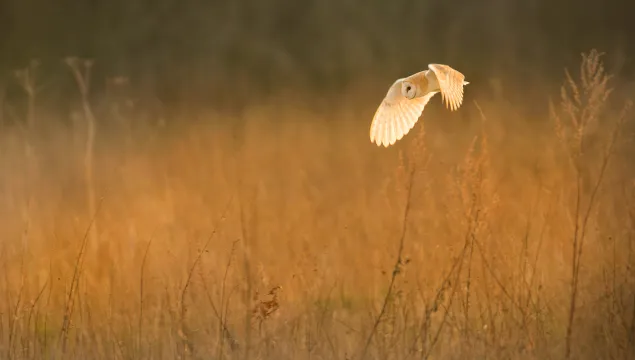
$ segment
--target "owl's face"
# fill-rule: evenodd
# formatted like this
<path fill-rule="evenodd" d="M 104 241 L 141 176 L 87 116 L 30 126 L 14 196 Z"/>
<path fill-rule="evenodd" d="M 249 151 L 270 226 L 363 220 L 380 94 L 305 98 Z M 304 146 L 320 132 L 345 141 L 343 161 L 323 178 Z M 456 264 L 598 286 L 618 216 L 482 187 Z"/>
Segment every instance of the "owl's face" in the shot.
<path fill-rule="evenodd" d="M 417 85 L 410 81 L 403 81 L 401 85 L 401 91 L 402 95 L 408 99 L 412 100 L 413 99 L 419 94 L 419 90 Z"/>

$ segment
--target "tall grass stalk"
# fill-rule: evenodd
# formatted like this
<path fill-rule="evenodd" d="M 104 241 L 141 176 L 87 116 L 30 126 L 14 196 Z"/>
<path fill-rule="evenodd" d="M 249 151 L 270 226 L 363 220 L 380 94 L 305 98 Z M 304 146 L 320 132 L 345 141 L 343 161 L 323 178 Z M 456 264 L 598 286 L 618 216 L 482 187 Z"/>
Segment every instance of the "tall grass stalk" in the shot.
<path fill-rule="evenodd" d="M 372 87 L 343 91 L 343 100 L 318 102 L 310 96 L 256 98 L 238 111 L 174 111 L 164 124 L 143 116 L 143 107 L 117 112 L 100 105 L 90 63 L 70 58 L 64 70 L 78 88 L 82 115 L 82 126 L 71 125 L 66 113 L 47 108 L 46 93 L 37 93 L 35 128 L 27 135 L 39 170 L 35 173 L 26 160 L 24 131 L 13 121 L 0 132 L 0 290 L 0 352 L 5 358 L 158 359 L 190 358 L 247 359 L 405 359 L 462 358 L 546 359 L 565 358 L 634 358 L 635 300 L 635 188 L 630 154 L 635 148 L 628 141 L 633 121 L 623 78 L 605 73 L 600 52 L 584 53 L 580 76 L 567 73 L 557 105 L 528 94 L 526 104 L 490 96 L 485 86 L 470 90 L 460 111 L 450 112 L 433 99 L 410 134 L 390 148 L 378 148 L 367 141 L 367 121 L 382 95 Z M 550 104 L 552 117 L 523 115 L 522 106 L 540 107 L 546 114 Z M 8 96 L 4 112 L 11 117 L 22 99 Z M 72 143 L 81 131 L 81 149 Z M 97 196 L 106 187 L 107 199 Z"/>

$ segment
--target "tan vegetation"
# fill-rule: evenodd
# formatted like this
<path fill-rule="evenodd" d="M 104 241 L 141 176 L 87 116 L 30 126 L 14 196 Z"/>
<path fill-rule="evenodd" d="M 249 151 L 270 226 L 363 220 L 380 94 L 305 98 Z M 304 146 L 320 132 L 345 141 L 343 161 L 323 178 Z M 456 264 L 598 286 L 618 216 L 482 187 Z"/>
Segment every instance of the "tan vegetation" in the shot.
<path fill-rule="evenodd" d="M 521 118 L 509 103 L 491 93 L 489 84 L 470 84 L 461 112 L 446 112 L 436 96 L 421 120 L 403 141 L 386 150 L 369 142 L 368 124 L 385 91 L 350 90 L 325 110 L 297 95 L 286 94 L 250 104 L 239 113 L 203 112 L 179 114 L 197 119 L 180 123 L 128 114 L 124 109 L 129 100 L 118 96 L 103 97 L 104 111 L 93 113 L 94 102 L 86 93 L 88 74 L 77 59 L 68 61 L 83 100 L 67 122 L 37 111 L 36 91 L 28 92 L 28 127 L 5 125 L 0 133 L 0 267 L 0 352 L 3 358 L 249 359 L 572 358 L 632 358 L 635 353 L 635 186 L 631 156 L 633 118 L 623 80 L 608 75 L 598 52 L 585 53 L 580 70 L 565 73 L 561 94 L 526 101 L 552 111 L 549 119 Z"/>

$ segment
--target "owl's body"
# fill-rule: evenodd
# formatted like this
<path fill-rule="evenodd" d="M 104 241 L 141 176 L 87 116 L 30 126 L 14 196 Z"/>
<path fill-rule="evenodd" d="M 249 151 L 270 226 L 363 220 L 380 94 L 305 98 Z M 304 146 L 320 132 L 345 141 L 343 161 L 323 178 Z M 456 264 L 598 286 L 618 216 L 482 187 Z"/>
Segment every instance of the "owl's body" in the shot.
<path fill-rule="evenodd" d="M 370 136 L 371 142 L 387 147 L 399 140 L 412 129 L 429 101 L 436 93 L 440 92 L 444 102 L 451 111 L 455 111 L 461 106 L 463 99 L 463 87 L 469 83 L 465 81 L 464 75 L 448 66 L 439 64 L 429 64 L 429 69 L 414 74 L 408 77 L 397 80 L 390 88 L 374 116 L 370 129 Z"/>

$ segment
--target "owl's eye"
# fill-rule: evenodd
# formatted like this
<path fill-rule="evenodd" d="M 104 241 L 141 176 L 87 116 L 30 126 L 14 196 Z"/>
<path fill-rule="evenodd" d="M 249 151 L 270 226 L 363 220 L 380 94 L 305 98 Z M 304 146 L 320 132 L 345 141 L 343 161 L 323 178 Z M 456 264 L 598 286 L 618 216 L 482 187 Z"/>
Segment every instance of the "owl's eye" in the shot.
<path fill-rule="evenodd" d="M 415 88 L 412 84 L 408 82 L 404 82 L 403 84 L 402 91 L 402 95 L 409 99 L 413 99 L 415 96 Z"/>

